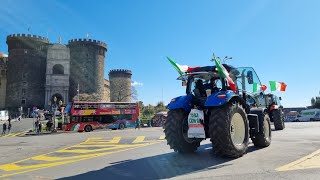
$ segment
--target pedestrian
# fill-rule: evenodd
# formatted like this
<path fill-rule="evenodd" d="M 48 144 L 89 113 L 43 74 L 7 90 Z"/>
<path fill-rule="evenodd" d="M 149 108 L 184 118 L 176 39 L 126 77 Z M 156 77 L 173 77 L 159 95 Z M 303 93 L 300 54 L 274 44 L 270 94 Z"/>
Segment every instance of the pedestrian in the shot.
<path fill-rule="evenodd" d="M 12 133 L 11 132 L 11 123 L 9 123 L 8 126 L 8 134 Z"/>
<path fill-rule="evenodd" d="M 9 116 L 8 121 L 10 125 L 11 122 L 11 118 Z"/>
<path fill-rule="evenodd" d="M 38 126 L 39 130 L 39 133 L 41 133 L 42 127 L 42 125 L 40 121 Z"/>
<path fill-rule="evenodd" d="M 6 123 L 3 123 L 3 128 L 2 135 L 5 135 L 7 127 Z"/>
<path fill-rule="evenodd" d="M 135 130 L 137 127 L 140 131 L 140 120 L 138 116 L 135 123 L 136 123 Z"/>
<path fill-rule="evenodd" d="M 39 133 L 38 132 L 38 120 L 36 120 L 34 125 L 35 127 L 35 132 Z"/>

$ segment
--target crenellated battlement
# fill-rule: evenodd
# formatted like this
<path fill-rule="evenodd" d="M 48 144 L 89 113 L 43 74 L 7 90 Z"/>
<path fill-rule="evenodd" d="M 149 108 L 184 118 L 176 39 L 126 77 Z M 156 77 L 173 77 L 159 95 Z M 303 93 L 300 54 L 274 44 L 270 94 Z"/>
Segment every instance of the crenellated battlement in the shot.
<path fill-rule="evenodd" d="M 101 41 L 90 39 L 85 38 L 83 39 L 79 38 L 77 39 L 72 39 L 68 41 L 69 46 L 70 45 L 77 44 L 89 44 L 101 46 L 105 48 L 107 48 L 107 44 Z"/>
<path fill-rule="evenodd" d="M 49 43 L 49 39 L 44 37 L 35 35 L 27 34 L 12 34 L 7 36 L 7 41 L 25 40 L 29 40 L 38 41 L 45 43 Z"/>
<path fill-rule="evenodd" d="M 128 74 L 132 75 L 132 71 L 127 69 L 114 69 L 109 71 L 109 75 L 112 74 L 110 75 L 115 74 Z"/>

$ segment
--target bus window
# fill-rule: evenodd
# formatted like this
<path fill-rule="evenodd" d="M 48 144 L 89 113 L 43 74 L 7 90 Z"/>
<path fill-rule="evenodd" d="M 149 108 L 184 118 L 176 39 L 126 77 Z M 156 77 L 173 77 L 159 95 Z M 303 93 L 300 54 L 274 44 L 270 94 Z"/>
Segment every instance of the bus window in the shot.
<path fill-rule="evenodd" d="M 72 123 L 76 123 L 80 122 L 80 117 L 78 116 L 73 116 L 72 119 Z"/>
<path fill-rule="evenodd" d="M 93 117 L 91 116 L 83 116 L 82 118 L 82 122 L 93 122 Z"/>
<path fill-rule="evenodd" d="M 119 119 L 124 120 L 132 120 L 132 114 L 121 114 L 119 118 Z"/>

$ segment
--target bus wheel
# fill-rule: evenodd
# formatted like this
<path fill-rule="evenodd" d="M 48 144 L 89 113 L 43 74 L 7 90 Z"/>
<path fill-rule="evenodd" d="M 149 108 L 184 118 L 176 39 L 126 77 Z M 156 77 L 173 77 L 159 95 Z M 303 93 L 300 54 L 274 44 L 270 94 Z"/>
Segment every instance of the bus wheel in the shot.
<path fill-rule="evenodd" d="M 119 125 L 119 129 L 123 130 L 125 127 L 126 126 L 122 123 L 120 124 Z"/>
<path fill-rule="evenodd" d="M 86 131 L 84 132 L 88 132 L 92 131 L 92 127 L 90 125 L 86 125 L 84 129 Z"/>

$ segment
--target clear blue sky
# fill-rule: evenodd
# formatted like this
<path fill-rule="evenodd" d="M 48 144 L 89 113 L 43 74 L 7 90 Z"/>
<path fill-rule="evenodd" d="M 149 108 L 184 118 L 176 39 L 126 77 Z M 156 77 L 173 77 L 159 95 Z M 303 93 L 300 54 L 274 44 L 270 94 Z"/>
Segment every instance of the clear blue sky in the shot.
<path fill-rule="evenodd" d="M 261 80 L 265 85 L 270 80 L 283 81 L 288 85 L 286 93 L 276 93 L 283 97 L 283 104 L 288 107 L 303 106 L 310 105 L 311 97 L 317 95 L 320 89 L 320 55 L 319 51 L 320 33 L 320 1 L 316 0 L 301 1 L 293 0 L 273 0 L 215 1 L 211 0 L 191 1 L 155 0 L 151 1 L 129 0 L 98 1 L 70 0 L 59 1 L 51 0 L 44 1 L 22 0 L 2 0 L 0 8 L 0 52 L 7 52 L 6 36 L 15 33 L 27 33 L 30 26 L 30 33 L 49 37 L 51 42 L 57 42 L 60 35 L 64 43 L 73 38 L 84 38 L 88 32 L 91 38 L 103 41 L 108 44 L 108 50 L 106 58 L 106 77 L 110 69 L 119 68 L 127 68 L 133 70 L 133 80 L 144 84 L 137 87 L 139 98 L 147 104 L 154 104 L 162 99 L 162 89 L 164 102 L 168 103 L 171 98 L 181 95 L 185 92 L 179 81 L 175 80 L 178 74 L 167 61 L 165 57 L 169 56 L 181 64 L 187 64 L 191 66 L 211 64 L 210 60 L 213 52 L 219 56 L 232 56 L 233 60 L 228 62 L 235 66 L 253 66 L 259 75 Z"/>

